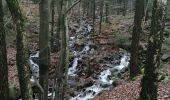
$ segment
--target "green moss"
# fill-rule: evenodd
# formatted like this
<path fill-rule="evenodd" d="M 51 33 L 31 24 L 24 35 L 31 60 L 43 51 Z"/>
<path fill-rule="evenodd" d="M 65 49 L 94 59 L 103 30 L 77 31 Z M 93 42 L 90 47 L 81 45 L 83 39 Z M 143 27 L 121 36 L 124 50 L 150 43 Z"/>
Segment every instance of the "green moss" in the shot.
<path fill-rule="evenodd" d="M 131 82 L 132 81 L 135 81 L 136 79 L 136 77 L 130 77 Z"/>
<path fill-rule="evenodd" d="M 158 80 L 160 81 L 165 79 L 167 75 L 166 73 L 161 71 L 162 72 L 159 72 Z"/>
<path fill-rule="evenodd" d="M 10 100 L 17 100 L 17 98 L 21 95 L 20 91 L 16 86 L 12 85 L 10 85 L 9 88 L 9 94 Z"/>
<path fill-rule="evenodd" d="M 167 39 L 166 37 L 165 39 L 162 46 L 162 51 L 163 57 L 162 55 L 162 60 L 166 60 L 169 56 L 170 58 L 170 35 Z"/>
<path fill-rule="evenodd" d="M 129 37 L 122 34 L 118 32 L 111 33 L 113 34 L 113 42 L 115 46 L 126 45 L 124 44 L 130 43 Z"/>
<path fill-rule="evenodd" d="M 144 68 L 141 68 L 141 71 L 140 71 L 143 76 L 144 74 Z"/>

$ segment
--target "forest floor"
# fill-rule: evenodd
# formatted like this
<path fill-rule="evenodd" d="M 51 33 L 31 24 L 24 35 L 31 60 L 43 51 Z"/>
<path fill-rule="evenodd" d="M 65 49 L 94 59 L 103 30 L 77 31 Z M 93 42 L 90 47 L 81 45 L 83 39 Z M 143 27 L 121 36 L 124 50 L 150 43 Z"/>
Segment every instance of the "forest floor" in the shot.
<path fill-rule="evenodd" d="M 141 90 L 140 84 L 142 76 L 143 75 L 139 75 L 134 81 L 132 81 L 127 78 L 129 76 L 127 75 L 126 74 L 125 78 L 121 79 L 116 82 L 116 87 L 110 88 L 112 89 L 108 91 L 104 91 L 94 98 L 94 100 L 136 100 L 139 96 L 140 88 Z M 97 56 L 92 56 L 95 58 L 101 58 L 101 56 L 106 55 L 108 55 L 114 51 L 119 50 L 115 48 L 113 48 L 114 43 L 109 43 L 109 46 L 108 44 L 110 36 L 108 33 L 110 33 L 110 31 L 124 29 L 127 23 L 125 21 L 125 24 L 123 23 L 120 24 L 120 22 L 118 21 L 119 24 L 117 24 L 115 25 L 120 26 L 115 29 L 112 28 L 113 26 L 104 31 L 103 32 L 102 34 L 96 37 L 95 42 L 96 42 L 95 45 L 99 47 L 101 47 L 94 51 L 99 55 Z M 159 82 L 158 93 L 158 100 L 170 100 L 170 82 L 168 78 L 170 78 L 170 64 L 168 63 L 163 66 L 165 67 L 161 67 L 161 70 L 166 73 L 167 76 L 168 77 L 163 80 Z M 13 47 L 9 47 L 8 49 L 7 47 L 8 56 L 9 74 L 9 83 L 14 85 L 18 87 L 19 86 L 17 74 L 16 63 L 15 57 L 16 51 L 17 50 Z M 52 63 L 51 63 L 54 67 L 57 62 L 58 58 L 57 54 L 51 54 Z M 36 43 L 30 43 L 30 48 L 32 53 L 38 49 L 37 45 L 39 45 Z M 125 32 L 124 30 L 124 34 L 128 35 L 126 30 Z M 105 38 L 103 39 L 97 39 L 99 38 Z M 116 28 L 115 26 L 114 28 Z M 106 44 L 108 45 L 105 45 Z M 128 75 L 128 72 L 127 73 Z"/>
<path fill-rule="evenodd" d="M 124 36 L 129 38 L 130 36 L 129 32 L 132 30 L 133 19 L 132 17 L 128 17 L 121 19 L 120 17 L 116 17 L 110 24 L 105 24 L 104 22 L 102 29 L 102 34 L 96 36 L 94 39 L 95 45 L 99 48 L 95 50 L 95 54 L 97 54 L 98 55 L 93 55 L 93 58 L 100 58 L 104 56 L 102 55 L 108 55 L 114 51 L 118 50 L 117 45 L 119 45 L 119 43 L 114 43 L 118 41 L 111 41 L 114 37 L 112 33 L 120 33 L 120 38 L 119 36 L 117 37 L 122 39 L 119 40 L 123 41 L 127 40 L 121 37 Z M 94 100 L 136 100 L 139 96 L 140 88 L 141 90 L 140 84 L 142 76 L 142 75 L 137 76 L 135 80 L 133 81 L 128 79 L 128 72 L 125 73 L 125 78 L 121 79 L 116 82 L 116 87 L 110 88 L 112 89 L 108 91 L 104 91 L 94 98 Z M 31 52 L 35 52 L 38 48 L 38 43 L 37 39 L 38 35 L 38 21 L 37 8 L 34 4 L 34 6 L 30 5 L 32 6 L 31 10 L 29 9 L 27 13 L 30 11 L 34 11 L 35 12 L 30 14 L 37 14 L 35 15 L 28 15 L 28 20 L 32 20 L 31 21 L 27 28 L 27 32 L 31 33 L 31 35 L 34 34 L 34 35 L 30 37 L 31 41 L 29 45 Z M 10 85 L 14 85 L 19 88 L 18 76 L 17 72 L 15 54 L 16 56 L 16 51 L 15 46 L 12 45 L 7 48 L 7 52 L 9 73 L 9 83 Z M 159 83 L 158 90 L 158 100 L 170 100 L 170 63 L 167 63 L 162 66 L 160 70 L 162 70 L 167 75 L 165 79 L 160 81 Z M 58 54 L 51 53 L 51 66 L 54 67 L 58 60 Z M 54 68 L 51 68 L 50 73 L 54 72 Z M 94 62 L 93 65 L 95 65 Z M 30 7 L 29 5 L 28 8 Z"/>
<path fill-rule="evenodd" d="M 141 88 L 140 84 L 141 82 L 142 75 L 141 75 L 137 77 L 135 81 L 124 80 L 120 80 L 119 83 L 119 85 L 114 88 L 113 88 L 109 91 L 104 91 L 98 96 L 96 96 L 94 100 L 136 100 L 138 99 Z M 159 84 L 158 87 L 158 100 L 170 100 L 170 81 L 165 79 L 165 80 L 162 81 L 157 84 Z M 168 65 L 167 66 L 162 69 L 165 69 L 166 70 L 169 76 L 170 76 L 170 64 Z"/>

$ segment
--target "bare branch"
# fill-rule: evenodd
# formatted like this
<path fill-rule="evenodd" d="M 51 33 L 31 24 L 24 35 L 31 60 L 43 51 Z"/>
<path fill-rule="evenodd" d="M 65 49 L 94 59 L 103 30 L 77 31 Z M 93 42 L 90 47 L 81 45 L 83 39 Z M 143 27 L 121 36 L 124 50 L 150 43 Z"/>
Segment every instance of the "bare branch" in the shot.
<path fill-rule="evenodd" d="M 66 12 L 66 14 L 74 7 L 80 2 L 81 2 L 81 0 L 77 0 L 74 4 L 71 4 L 73 5 L 69 8 L 68 9 Z"/>

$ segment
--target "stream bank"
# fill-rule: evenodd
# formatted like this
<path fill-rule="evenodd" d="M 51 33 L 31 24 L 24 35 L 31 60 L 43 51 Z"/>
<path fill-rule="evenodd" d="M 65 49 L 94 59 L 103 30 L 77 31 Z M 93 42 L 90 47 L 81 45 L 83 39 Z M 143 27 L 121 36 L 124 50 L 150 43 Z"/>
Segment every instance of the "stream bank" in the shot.
<path fill-rule="evenodd" d="M 68 72 L 68 86 L 69 84 L 68 99 L 71 100 L 86 100 L 93 99 L 96 95 L 100 94 L 103 90 L 108 90 L 113 87 L 114 87 L 114 82 L 120 78 L 122 74 L 128 70 L 128 66 L 129 62 L 130 54 L 126 51 L 122 49 L 118 49 L 111 47 L 107 45 L 101 46 L 102 45 L 95 46 L 94 41 L 93 43 L 92 35 L 91 30 L 92 32 L 92 27 L 87 21 L 83 20 L 80 19 L 80 21 L 76 27 L 75 23 L 76 30 L 71 33 L 69 41 L 69 45 L 70 51 L 72 55 L 70 59 L 70 62 Z M 38 50 L 35 54 L 31 54 L 29 60 L 31 68 L 31 76 L 32 74 L 31 80 L 38 79 L 39 77 L 39 67 L 37 63 L 36 64 L 36 59 L 37 61 L 39 56 L 39 52 Z M 49 96 L 51 96 L 52 92 L 51 94 L 49 90 Z M 98 51 L 100 50 L 101 52 Z"/>

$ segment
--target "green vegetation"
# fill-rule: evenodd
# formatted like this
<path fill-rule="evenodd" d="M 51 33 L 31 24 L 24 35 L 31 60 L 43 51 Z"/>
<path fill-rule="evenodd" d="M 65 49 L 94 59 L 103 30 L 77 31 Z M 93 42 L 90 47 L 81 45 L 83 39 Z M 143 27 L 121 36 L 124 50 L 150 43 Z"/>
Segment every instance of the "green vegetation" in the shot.
<path fill-rule="evenodd" d="M 14 85 L 10 85 L 9 88 L 9 94 L 10 100 L 17 100 L 17 99 L 21 94 L 20 90 L 15 86 Z"/>
<path fill-rule="evenodd" d="M 160 81 L 165 79 L 167 75 L 165 72 L 160 71 L 159 73 L 158 80 Z"/>
<path fill-rule="evenodd" d="M 162 60 L 167 60 L 170 56 L 170 37 L 167 38 L 166 37 L 162 46 L 162 51 L 163 57 L 162 55 Z"/>
<path fill-rule="evenodd" d="M 122 34 L 118 32 L 114 32 L 113 35 L 113 40 L 114 46 L 118 47 L 121 46 L 130 45 L 130 41 L 128 36 L 122 35 Z"/>

